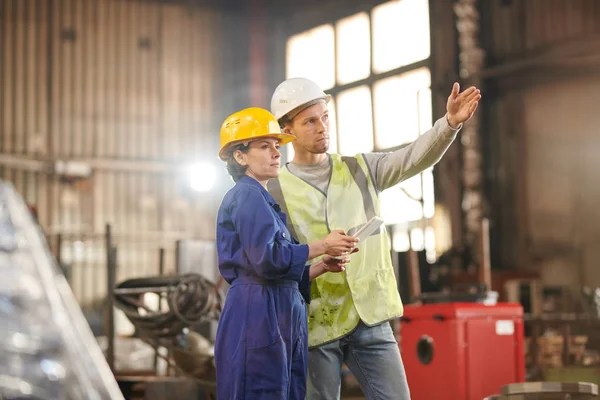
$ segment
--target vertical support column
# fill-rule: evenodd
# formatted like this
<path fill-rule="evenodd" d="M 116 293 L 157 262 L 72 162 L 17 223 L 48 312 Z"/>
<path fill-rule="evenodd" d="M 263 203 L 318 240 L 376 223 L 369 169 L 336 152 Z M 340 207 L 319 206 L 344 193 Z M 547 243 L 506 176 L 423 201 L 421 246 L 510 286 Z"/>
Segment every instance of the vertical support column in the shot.
<path fill-rule="evenodd" d="M 114 309 L 113 302 L 113 295 L 112 295 L 116 282 L 116 249 L 112 245 L 111 225 L 106 223 L 105 234 L 105 240 L 107 264 L 107 292 L 106 313 L 105 322 L 106 320 L 105 332 L 108 340 L 107 359 L 108 364 L 111 370 L 115 372 L 114 364 L 115 358 L 115 347 L 114 343 L 115 339 Z"/>
<path fill-rule="evenodd" d="M 481 223 L 483 215 L 484 197 L 483 193 L 484 185 L 482 166 L 482 154 L 480 132 L 480 110 L 473 115 L 473 116 L 464 126 L 461 133 L 461 139 L 463 159 L 463 170 L 462 174 L 463 182 L 462 208 L 464 213 L 465 238 L 466 244 L 472 248 L 477 261 L 481 263 L 481 251 L 477 244 L 478 238 L 481 234 Z M 484 62 L 485 54 L 479 42 L 480 17 L 477 8 L 477 0 L 458 0 L 454 6 L 454 10 L 457 17 L 457 24 L 460 62 L 459 71 L 460 77 L 464 83 L 465 87 L 473 85 L 479 88 L 482 82 L 480 75 Z"/>
<path fill-rule="evenodd" d="M 251 106 L 264 107 L 269 108 L 269 104 L 266 104 L 267 100 L 267 59 L 268 55 L 267 48 L 267 15 L 266 6 L 263 0 L 251 0 L 249 9 L 247 11 L 250 18 L 249 35 L 249 61 L 250 83 L 249 94 Z"/>
<path fill-rule="evenodd" d="M 481 231 L 479 237 L 479 246 L 480 262 L 478 270 L 478 279 L 479 283 L 485 284 L 487 289 L 488 290 L 492 290 L 491 265 L 490 252 L 489 229 L 489 221 L 487 218 L 483 218 L 481 222 Z"/>
<path fill-rule="evenodd" d="M 416 301 L 421 295 L 421 285 L 419 264 L 418 255 L 412 248 L 408 250 L 406 255 L 407 259 L 407 264 L 409 272 L 409 285 L 410 291 L 411 301 Z"/>

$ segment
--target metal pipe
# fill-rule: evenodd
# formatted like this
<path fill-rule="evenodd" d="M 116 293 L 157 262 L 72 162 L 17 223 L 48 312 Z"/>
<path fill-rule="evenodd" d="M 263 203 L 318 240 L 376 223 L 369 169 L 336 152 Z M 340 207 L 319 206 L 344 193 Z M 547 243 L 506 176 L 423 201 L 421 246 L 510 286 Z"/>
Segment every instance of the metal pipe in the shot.
<path fill-rule="evenodd" d="M 164 248 L 160 248 L 159 251 L 159 275 L 163 277 L 164 271 L 164 256 L 165 252 Z M 159 352 L 159 346 L 155 346 L 154 349 L 155 353 L 154 364 L 154 368 L 156 374 L 158 367 L 158 357 L 162 357 Z M 162 311 L 162 297 L 160 294 L 159 297 L 158 308 L 159 312 Z"/>
<path fill-rule="evenodd" d="M 107 323 L 107 336 L 108 342 L 107 357 L 107 361 L 112 371 L 115 372 L 114 364 L 115 358 L 115 331 L 114 316 L 113 297 L 112 293 L 115 286 L 116 278 L 116 270 L 117 250 L 114 246 L 110 252 L 110 260 L 108 264 L 108 285 L 107 306 L 108 310 Z"/>
<path fill-rule="evenodd" d="M 107 353 L 107 361 L 110 368 L 114 373 L 114 357 L 115 353 L 114 346 L 115 329 L 114 322 L 113 292 L 116 280 L 116 258 L 117 250 L 112 246 L 111 225 L 106 223 L 105 232 L 105 240 L 107 263 L 107 295 L 106 310 L 107 316 L 106 321 L 105 332 L 108 344 Z"/>
<path fill-rule="evenodd" d="M 112 293 L 119 295 L 137 294 L 150 293 L 158 293 L 170 291 L 176 288 L 177 284 L 172 286 L 149 287 L 135 288 L 125 288 L 113 289 Z M 159 304 L 159 311 L 160 309 L 160 302 Z"/>

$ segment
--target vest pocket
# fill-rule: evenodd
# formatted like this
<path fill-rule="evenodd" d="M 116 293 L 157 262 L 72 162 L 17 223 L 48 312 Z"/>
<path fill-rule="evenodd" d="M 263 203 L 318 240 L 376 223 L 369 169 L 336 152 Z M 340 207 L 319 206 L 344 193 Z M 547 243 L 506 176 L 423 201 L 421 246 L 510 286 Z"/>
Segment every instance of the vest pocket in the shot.
<path fill-rule="evenodd" d="M 289 378 L 288 373 L 288 364 L 285 344 L 281 337 L 275 342 L 264 347 L 247 350 L 245 387 L 250 399 L 279 400 L 286 397 Z"/>
<path fill-rule="evenodd" d="M 358 278 L 351 284 L 353 300 L 356 309 L 362 320 L 368 325 L 373 325 L 401 315 L 402 311 L 402 307 L 395 276 L 392 269 L 382 269 L 371 272 L 371 274 Z"/>

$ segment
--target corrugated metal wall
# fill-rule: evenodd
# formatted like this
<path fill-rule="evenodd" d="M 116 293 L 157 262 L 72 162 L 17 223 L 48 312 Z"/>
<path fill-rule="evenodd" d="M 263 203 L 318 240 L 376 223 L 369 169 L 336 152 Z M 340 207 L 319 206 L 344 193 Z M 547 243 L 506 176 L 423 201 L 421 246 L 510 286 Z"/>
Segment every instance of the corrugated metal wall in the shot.
<path fill-rule="evenodd" d="M 77 263 L 91 265 L 99 271 L 97 279 L 74 288 L 77 294 L 89 293 L 85 286 L 103 284 L 105 258 L 102 235 L 106 223 L 111 223 L 119 251 L 119 278 L 158 272 L 158 247 L 167 248 L 167 269 L 173 269 L 175 239 L 194 237 L 209 238 L 213 236 L 217 194 L 199 195 L 186 191 L 185 177 L 178 166 L 193 161 L 215 158 L 219 121 L 215 121 L 214 95 L 219 81 L 219 11 L 163 3 L 120 0 L 1 0 L 0 8 L 0 178 L 12 181 L 27 202 L 37 207 L 41 225 L 55 245 L 57 235 L 62 235 L 61 259 L 73 266 L 72 273 L 77 274 Z M 71 183 L 48 171 L 56 160 L 83 160 L 94 168 L 91 178 Z"/>

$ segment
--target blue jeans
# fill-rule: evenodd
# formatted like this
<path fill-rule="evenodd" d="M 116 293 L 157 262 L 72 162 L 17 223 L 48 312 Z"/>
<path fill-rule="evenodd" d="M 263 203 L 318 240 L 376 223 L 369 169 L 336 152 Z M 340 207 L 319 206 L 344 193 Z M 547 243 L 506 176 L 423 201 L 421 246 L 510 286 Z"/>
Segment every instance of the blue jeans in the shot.
<path fill-rule="evenodd" d="M 410 394 L 403 365 L 398 346 L 389 322 L 371 327 L 367 326 L 361 322 L 353 333 L 337 341 L 309 350 L 307 400 L 340 400 L 342 362 L 346 364 L 358 381 L 368 400 L 410 400 Z"/>

